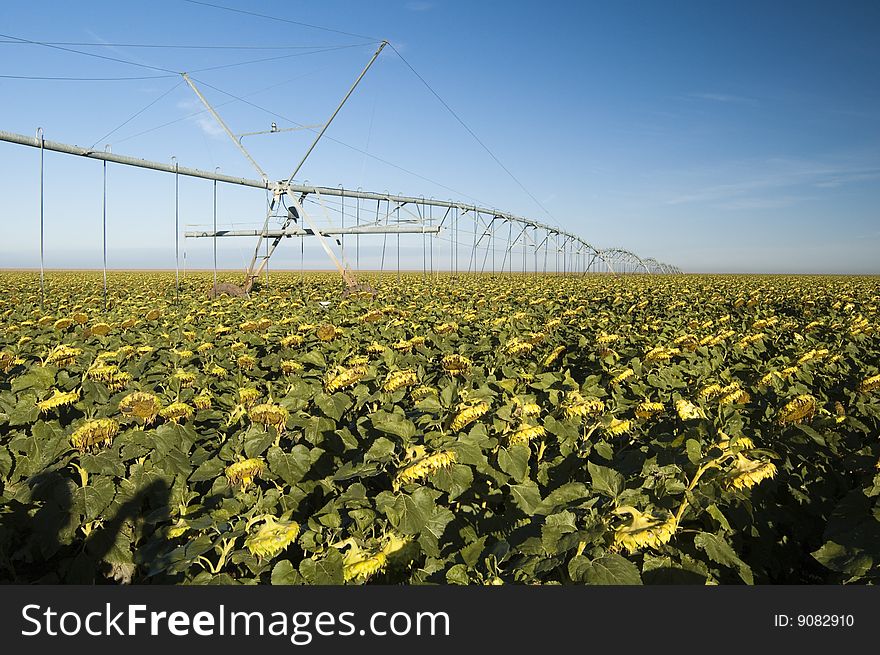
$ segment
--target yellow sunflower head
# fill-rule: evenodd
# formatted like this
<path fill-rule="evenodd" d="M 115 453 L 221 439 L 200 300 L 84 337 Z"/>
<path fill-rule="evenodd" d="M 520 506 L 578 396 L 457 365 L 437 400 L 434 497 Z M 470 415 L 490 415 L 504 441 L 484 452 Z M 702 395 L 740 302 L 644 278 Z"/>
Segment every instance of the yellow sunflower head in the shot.
<path fill-rule="evenodd" d="M 727 486 L 734 489 L 747 489 L 761 482 L 761 481 L 775 477 L 777 470 L 776 466 L 772 463 L 759 460 L 754 460 L 749 458 L 742 453 L 738 453 L 734 467 L 727 479 Z"/>
<path fill-rule="evenodd" d="M 264 403 L 252 407 L 248 412 L 249 418 L 255 423 L 267 426 L 272 426 L 280 433 L 284 432 L 289 414 L 286 408 L 270 403 Z"/>
<path fill-rule="evenodd" d="M 614 513 L 619 516 L 628 515 L 630 518 L 615 529 L 613 535 L 612 550 L 625 550 L 632 554 L 644 548 L 657 548 L 670 541 L 676 529 L 676 520 L 669 512 L 659 511 L 644 513 L 632 507 L 625 506 L 617 508 Z"/>
<path fill-rule="evenodd" d="M 124 415 L 141 419 L 144 425 L 150 425 L 159 413 L 161 406 L 158 398 L 153 394 L 146 392 L 137 391 L 131 393 L 121 400 L 118 407 L 120 412 Z"/>
<path fill-rule="evenodd" d="M 816 399 L 812 396 L 808 394 L 803 394 L 794 398 L 785 405 L 780 411 L 778 417 L 779 424 L 799 423 L 812 417 L 816 410 L 817 406 Z"/>
<path fill-rule="evenodd" d="M 702 409 L 689 401 L 684 399 L 678 399 L 676 402 L 676 410 L 679 416 L 683 420 L 687 420 L 702 419 L 706 417 Z"/>
<path fill-rule="evenodd" d="M 283 551 L 296 540 L 300 530 L 299 524 L 293 521 L 278 520 L 271 516 L 265 516 L 261 525 L 245 539 L 245 545 L 252 554 L 259 559 L 273 557 Z"/>
<path fill-rule="evenodd" d="M 239 486 L 243 490 L 257 477 L 265 470 L 265 464 L 262 459 L 256 458 L 251 458 L 235 462 L 227 467 L 225 471 L 225 475 L 231 486 Z"/>
<path fill-rule="evenodd" d="M 118 432 L 119 426 L 115 420 L 108 418 L 90 420 L 75 430 L 71 436 L 70 442 L 73 447 L 82 452 L 110 444 Z"/>
<path fill-rule="evenodd" d="M 79 392 L 75 390 L 70 392 L 63 392 L 57 389 L 53 389 L 53 394 L 49 398 L 37 403 L 37 407 L 40 412 L 48 412 L 63 407 L 71 405 L 79 399 Z"/>
<path fill-rule="evenodd" d="M 194 408 L 184 402 L 177 401 L 160 410 L 159 414 L 163 418 L 176 424 L 191 418 L 194 412 Z"/>
<path fill-rule="evenodd" d="M 417 380 L 417 373 L 413 370 L 403 370 L 401 371 L 395 371 L 389 374 L 383 385 L 383 390 L 390 393 L 395 391 L 401 388 L 410 386 L 416 384 Z"/>
<path fill-rule="evenodd" d="M 466 405 L 460 407 L 458 412 L 451 423 L 449 428 L 453 431 L 458 431 L 469 425 L 488 412 L 490 408 L 489 402 L 480 401 L 475 403 Z"/>

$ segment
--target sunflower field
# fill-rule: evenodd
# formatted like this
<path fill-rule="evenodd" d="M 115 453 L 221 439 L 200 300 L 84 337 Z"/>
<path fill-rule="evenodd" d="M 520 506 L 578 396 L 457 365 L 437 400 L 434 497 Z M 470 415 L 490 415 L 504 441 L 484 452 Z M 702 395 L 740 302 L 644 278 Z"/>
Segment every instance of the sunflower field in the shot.
<path fill-rule="evenodd" d="M 35 273 L 0 273 L 0 581 L 20 583 L 304 584 L 692 584 L 876 583 L 880 577 L 880 280 L 868 277 L 705 276 L 473 276 L 373 275 L 377 296 L 343 297 L 338 279 L 328 274 L 276 273 L 247 299 L 207 298 L 211 274 L 188 274 L 176 298 L 173 273 L 111 273 L 106 309 L 97 272 L 47 273 L 44 305 Z"/>

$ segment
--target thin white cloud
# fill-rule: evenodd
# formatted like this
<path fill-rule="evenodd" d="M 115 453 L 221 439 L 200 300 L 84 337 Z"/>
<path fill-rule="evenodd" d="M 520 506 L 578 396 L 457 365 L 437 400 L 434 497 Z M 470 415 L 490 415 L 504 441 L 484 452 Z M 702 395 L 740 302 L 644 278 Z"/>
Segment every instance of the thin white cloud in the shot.
<path fill-rule="evenodd" d="M 786 195 L 781 196 L 755 197 L 736 198 L 725 202 L 716 203 L 712 205 L 719 209 L 739 210 L 780 209 L 802 203 L 810 199 L 810 196 Z"/>
<path fill-rule="evenodd" d="M 666 198 L 664 204 L 673 205 L 704 203 L 727 209 L 753 209 L 789 206 L 808 198 L 807 194 L 792 192 L 796 189 L 834 188 L 849 184 L 880 178 L 880 166 L 871 166 L 862 161 L 813 161 L 791 158 L 771 158 L 763 160 L 730 163 L 713 170 L 713 177 L 732 180 L 718 184 L 696 185 L 692 183 L 685 189 Z M 701 171 L 695 175 L 705 178 L 705 171 Z M 695 173 L 681 173 L 692 178 Z"/>
<path fill-rule="evenodd" d="M 746 104 L 754 106 L 758 104 L 757 99 L 730 94 L 707 92 L 690 93 L 688 97 L 715 102 L 724 103 Z"/>
<path fill-rule="evenodd" d="M 208 112 L 205 110 L 197 115 L 188 116 L 188 122 L 196 126 L 206 135 L 213 138 L 222 138 L 225 134 L 224 130 Z M 186 100 L 181 100 L 176 103 L 177 108 L 183 110 L 189 114 L 196 110 L 203 109 L 203 105 L 197 101 L 188 99 Z"/>
<path fill-rule="evenodd" d="M 207 116 L 195 116 L 193 119 L 200 129 L 207 135 L 216 138 L 221 138 L 225 133 L 221 126 L 211 117 Z"/>
<path fill-rule="evenodd" d="M 873 180 L 880 179 L 880 171 L 867 171 L 863 173 L 855 172 L 842 177 L 835 177 L 817 182 L 813 185 L 820 188 L 836 188 L 848 183 L 854 183 Z"/>

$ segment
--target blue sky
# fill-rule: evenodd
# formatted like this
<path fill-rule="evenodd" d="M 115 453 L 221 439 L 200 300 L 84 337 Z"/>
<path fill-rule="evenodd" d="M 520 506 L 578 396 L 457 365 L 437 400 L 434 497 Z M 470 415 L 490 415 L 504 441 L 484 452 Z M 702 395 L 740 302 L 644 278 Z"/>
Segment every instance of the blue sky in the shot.
<path fill-rule="evenodd" d="M 236 133 L 324 121 L 382 38 L 388 39 L 527 188 L 523 192 L 387 47 L 327 134 L 340 142 L 322 141 L 296 179 L 316 184 L 467 200 L 561 226 L 600 246 L 618 246 L 694 271 L 880 273 L 880 2 L 461 2 L 449 0 L 358 2 L 295 2 L 215 0 L 221 4 L 338 30 L 333 32 L 173 0 L 146 3 L 92 2 L 4 3 L 1 33 L 24 39 L 58 42 L 276 46 L 287 50 L 247 50 L 64 46 L 175 71 L 191 71 L 216 105 L 230 100 L 219 88 L 275 113 L 234 101 L 218 109 Z M 0 79 L 0 129 L 31 135 L 42 125 L 46 138 L 153 159 L 252 177 L 255 171 L 210 120 L 178 76 L 139 80 L 88 82 Z M 169 175 L 109 166 L 108 243 L 110 267 L 168 267 L 174 264 L 173 181 Z M 46 154 L 46 262 L 51 267 L 99 267 L 101 260 L 101 163 L 56 154 Z M 38 266 L 37 150 L 0 142 L 0 266 Z M 157 71 L 39 46 L 1 43 L 0 75 L 106 77 L 163 75 Z M 293 132 L 244 140 L 273 179 L 287 176 L 309 143 L 310 132 Z M 261 221 L 265 199 L 260 192 L 220 186 L 220 225 L 252 226 Z M 181 222 L 208 226 L 212 216 L 212 183 L 181 179 Z M 254 245 L 249 240 L 220 240 L 220 266 L 241 269 Z M 190 267 L 210 267 L 211 242 L 191 240 L 184 245 Z M 282 243 L 273 266 L 299 267 L 299 243 Z M 420 266 L 421 240 L 405 240 L 404 260 Z M 316 242 L 306 242 L 306 264 L 326 265 Z M 361 239 L 362 265 L 378 264 L 376 249 Z M 214 70 L 198 69 L 291 54 L 298 56 Z M 346 47 L 317 53 L 288 46 Z"/>

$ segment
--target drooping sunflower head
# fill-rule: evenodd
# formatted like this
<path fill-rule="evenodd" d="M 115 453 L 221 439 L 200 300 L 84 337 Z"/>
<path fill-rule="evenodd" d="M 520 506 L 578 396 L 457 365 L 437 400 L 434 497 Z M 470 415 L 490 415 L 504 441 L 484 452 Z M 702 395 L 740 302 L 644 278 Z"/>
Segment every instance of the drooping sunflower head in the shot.
<path fill-rule="evenodd" d="M 835 419 L 836 423 L 841 423 L 845 421 L 846 417 L 846 409 L 843 404 L 839 401 L 835 401 L 834 405 Z"/>
<path fill-rule="evenodd" d="M 210 408 L 212 399 L 211 393 L 207 390 L 203 390 L 193 398 L 193 404 L 197 409 L 202 410 L 206 410 Z"/>
<path fill-rule="evenodd" d="M 614 513 L 619 516 L 629 515 L 630 519 L 625 521 L 614 530 L 611 550 L 625 550 L 631 554 L 645 548 L 657 548 L 670 541 L 677 527 L 675 519 L 669 512 L 659 511 L 644 513 L 632 507 L 624 506 L 616 509 Z"/>
<path fill-rule="evenodd" d="M 215 378 L 221 379 L 226 377 L 228 373 L 227 369 L 221 366 L 214 364 L 207 369 L 207 374 Z"/>
<path fill-rule="evenodd" d="M 256 365 L 257 361 L 255 357 L 249 354 L 243 354 L 236 357 L 236 362 L 239 368 L 243 370 L 249 370 L 253 369 Z"/>
<path fill-rule="evenodd" d="M 384 316 L 384 312 L 380 309 L 374 309 L 360 316 L 359 320 L 364 323 L 372 323 L 381 320 Z"/>
<path fill-rule="evenodd" d="M 628 379 L 634 375 L 634 369 L 628 368 L 623 371 L 615 376 L 610 382 L 611 386 L 616 386 Z"/>
<path fill-rule="evenodd" d="M 178 370 L 172 377 L 178 382 L 181 388 L 188 388 L 192 387 L 195 383 L 196 379 L 196 375 L 194 373 L 182 370 Z"/>
<path fill-rule="evenodd" d="M 225 471 L 225 475 L 228 481 L 231 486 L 238 486 L 243 490 L 257 477 L 265 471 L 265 464 L 261 458 L 250 458 L 235 462 L 227 467 Z"/>
<path fill-rule="evenodd" d="M 474 403 L 461 406 L 459 410 L 450 425 L 451 431 L 458 431 L 469 425 L 488 412 L 490 408 L 489 402 L 479 401 Z"/>
<path fill-rule="evenodd" d="M 781 424 L 799 423 L 812 417 L 817 408 L 817 403 L 815 398 L 808 394 L 801 394 L 790 401 L 780 410 L 777 421 Z"/>
<path fill-rule="evenodd" d="M 673 351 L 661 346 L 653 348 L 645 354 L 645 361 L 654 363 L 657 362 L 666 362 L 672 359 L 673 355 Z"/>
<path fill-rule="evenodd" d="M 111 364 L 107 364 L 99 359 L 86 371 L 86 377 L 91 380 L 98 381 L 106 383 L 112 380 L 119 372 L 118 366 Z"/>
<path fill-rule="evenodd" d="M 319 340 L 325 342 L 329 342 L 339 337 L 343 332 L 332 324 L 323 324 L 317 328 L 316 333 Z"/>
<path fill-rule="evenodd" d="M 880 374 L 864 378 L 859 385 L 859 391 L 864 393 L 868 393 L 878 389 L 880 389 Z"/>
<path fill-rule="evenodd" d="M 608 435 L 613 436 L 619 436 L 630 432 L 633 428 L 633 422 L 628 419 L 619 419 L 613 418 L 609 424 L 604 428 Z"/>
<path fill-rule="evenodd" d="M 682 420 L 687 420 L 704 419 L 705 415 L 702 409 L 689 401 L 685 399 L 678 399 L 675 404 L 677 413 Z"/>
<path fill-rule="evenodd" d="M 16 364 L 17 357 L 13 353 L 6 351 L 0 351 L 0 371 L 2 371 L 7 374 Z"/>
<path fill-rule="evenodd" d="M 392 344 L 391 348 L 399 352 L 408 352 L 412 349 L 414 344 L 411 340 L 402 339 Z"/>
<path fill-rule="evenodd" d="M 66 367 L 74 363 L 77 356 L 81 355 L 83 350 L 62 344 L 55 347 L 46 357 L 46 363 L 53 364 L 61 368 Z"/>
<path fill-rule="evenodd" d="M 601 345 L 607 345 L 619 340 L 620 336 L 616 334 L 609 334 L 604 332 L 600 332 L 596 339 L 596 342 Z"/>
<path fill-rule="evenodd" d="M 246 407 L 250 407 L 254 405 L 260 396 L 259 390 L 253 387 L 238 388 L 239 400 L 242 405 Z"/>
<path fill-rule="evenodd" d="M 339 373 L 329 375 L 324 386 L 325 392 L 332 393 L 356 384 L 367 375 L 368 370 L 366 366 L 352 366 L 342 369 Z"/>
<path fill-rule="evenodd" d="M 368 356 L 360 355 L 356 354 L 348 359 L 346 363 L 349 366 L 367 366 L 370 361 Z"/>
<path fill-rule="evenodd" d="M 383 386 L 383 390 L 390 393 L 402 388 L 414 385 L 417 381 L 417 373 L 413 370 L 403 370 L 390 373 L 385 380 Z"/>
<path fill-rule="evenodd" d="M 260 559 L 273 557 L 283 551 L 296 540 L 300 530 L 299 524 L 293 521 L 278 520 L 269 515 L 264 517 L 263 523 L 245 539 L 245 545 L 252 555 Z"/>
<path fill-rule="evenodd" d="M 108 380 L 105 383 L 109 390 L 116 392 L 120 391 L 127 387 L 132 382 L 132 375 L 123 371 L 115 374 Z"/>
<path fill-rule="evenodd" d="M 708 400 L 716 397 L 722 393 L 722 385 L 715 383 L 709 385 L 704 387 L 699 391 L 698 396 L 701 400 Z"/>
<path fill-rule="evenodd" d="M 102 446 L 110 445 L 113 439 L 119 431 L 119 425 L 114 419 L 107 418 L 89 420 L 85 423 L 75 430 L 71 436 L 70 441 L 71 445 L 81 452 L 84 452 Z"/>
<path fill-rule="evenodd" d="M 455 451 L 439 451 L 430 455 L 424 456 L 414 461 L 407 464 L 398 470 L 393 482 L 394 488 L 398 489 L 401 485 L 417 481 L 428 477 L 438 471 L 445 468 L 451 467 L 458 460 Z"/>
<path fill-rule="evenodd" d="M 105 336 L 112 331 L 112 326 L 105 322 L 96 323 L 90 327 L 91 334 L 99 336 Z"/>
<path fill-rule="evenodd" d="M 263 403 L 250 408 L 248 415 L 252 422 L 263 425 L 274 427 L 278 433 L 284 432 L 289 414 L 286 408 L 270 403 Z"/>
<path fill-rule="evenodd" d="M 503 348 L 503 352 L 515 357 L 524 354 L 531 352 L 534 346 L 530 341 L 525 341 L 518 338 L 514 338 L 507 342 Z"/>
<path fill-rule="evenodd" d="M 742 453 L 738 453 L 734 466 L 727 479 L 727 484 L 729 488 L 738 489 L 747 489 L 761 482 L 761 481 L 775 477 L 777 469 L 774 463 L 751 459 Z"/>
<path fill-rule="evenodd" d="M 514 397 L 514 413 L 523 417 L 532 417 L 539 416 L 541 412 L 541 407 L 537 403 L 531 402 L 523 402 L 518 397 Z"/>
<path fill-rule="evenodd" d="M 303 340 L 302 336 L 298 334 L 290 334 L 281 339 L 281 345 L 286 348 L 293 348 L 298 346 L 302 344 Z"/>
<path fill-rule="evenodd" d="M 747 404 L 751 401 L 751 397 L 749 393 L 740 387 L 738 383 L 733 383 L 722 388 L 722 394 L 718 399 L 719 405 L 742 404 Z"/>
<path fill-rule="evenodd" d="M 372 355 L 379 355 L 385 352 L 386 347 L 379 343 L 375 341 L 366 347 L 367 352 Z"/>
<path fill-rule="evenodd" d="M 119 402 L 119 410 L 123 415 L 136 418 L 141 419 L 144 425 L 150 425 L 155 419 L 159 413 L 161 406 L 158 398 L 154 395 L 147 392 L 136 391 L 129 394 Z"/>
<path fill-rule="evenodd" d="M 280 366 L 281 370 L 284 375 L 293 375 L 302 372 L 304 368 L 303 364 L 299 362 L 292 360 L 282 360 Z"/>
<path fill-rule="evenodd" d="M 458 354 L 451 354 L 443 357 L 441 364 L 445 371 L 452 375 L 463 374 L 467 372 L 473 365 L 473 362 L 468 358 Z"/>
<path fill-rule="evenodd" d="M 529 425 L 522 425 L 508 436 L 508 441 L 509 445 L 526 445 L 534 439 L 545 436 L 546 430 L 543 426 Z"/>
<path fill-rule="evenodd" d="M 567 395 L 563 406 L 563 413 L 568 418 L 584 418 L 597 415 L 605 410 L 605 405 L 603 401 L 597 398 L 591 397 L 584 397 L 577 391 L 573 391 Z"/>
<path fill-rule="evenodd" d="M 558 346 L 546 356 L 543 362 L 543 367 L 549 367 L 566 351 L 566 347 L 563 345 Z"/>
<path fill-rule="evenodd" d="M 664 411 L 664 403 L 648 401 L 643 401 L 636 407 L 635 414 L 638 418 L 649 419 Z"/>
<path fill-rule="evenodd" d="M 720 450 L 725 451 L 731 450 L 738 451 L 743 451 L 756 448 L 752 439 L 744 436 L 732 437 L 719 429 L 718 436 L 719 440 L 716 445 Z"/>
<path fill-rule="evenodd" d="M 49 398 L 37 403 L 37 407 L 41 413 L 48 412 L 63 407 L 71 405 L 80 399 L 78 390 L 67 392 L 63 392 L 57 389 L 53 389 L 53 394 Z"/>
<path fill-rule="evenodd" d="M 352 543 L 343 559 L 344 569 L 343 573 L 344 581 L 366 582 L 370 578 L 387 568 L 388 558 L 383 549 L 373 552 L 361 548 L 356 544 Z"/>
<path fill-rule="evenodd" d="M 160 410 L 160 415 L 165 419 L 175 424 L 179 424 L 182 421 L 190 419 L 194 413 L 194 409 L 189 405 L 179 401 L 177 401 Z"/>
<path fill-rule="evenodd" d="M 409 393 L 413 400 L 417 402 L 426 398 L 429 396 L 438 394 L 438 390 L 433 387 L 424 385 L 415 388 Z"/>

